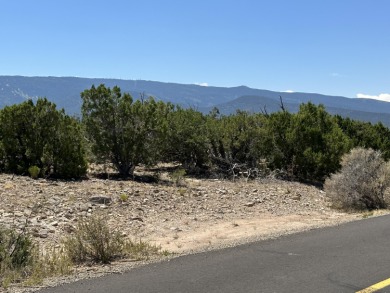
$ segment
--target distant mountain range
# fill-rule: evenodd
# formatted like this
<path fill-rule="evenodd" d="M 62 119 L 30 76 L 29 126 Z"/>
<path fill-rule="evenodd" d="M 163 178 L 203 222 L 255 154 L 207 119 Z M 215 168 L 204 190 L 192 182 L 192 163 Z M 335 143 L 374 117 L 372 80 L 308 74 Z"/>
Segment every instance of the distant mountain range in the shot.
<path fill-rule="evenodd" d="M 222 114 L 230 114 L 239 109 L 254 112 L 266 111 L 270 113 L 280 110 L 280 97 L 282 97 L 285 108 L 292 112 L 298 111 L 299 105 L 310 101 L 316 104 L 323 104 L 331 114 L 339 114 L 345 117 L 374 123 L 381 122 L 390 128 L 390 103 L 369 99 L 354 99 L 338 96 L 330 96 L 313 93 L 292 93 L 271 91 L 251 88 L 243 86 L 229 88 L 158 82 L 153 81 L 65 77 L 34 77 L 12 76 L 0 76 L 0 108 L 30 99 L 34 100 L 40 97 L 46 97 L 51 101 L 57 104 L 58 108 L 64 108 L 67 113 L 73 115 L 80 115 L 81 102 L 80 93 L 94 85 L 104 84 L 110 87 L 119 86 L 123 92 L 128 92 L 135 98 L 139 98 L 141 94 L 154 97 L 160 100 L 167 101 L 187 107 L 192 107 L 206 113 L 210 111 L 213 107 L 217 107 Z"/>

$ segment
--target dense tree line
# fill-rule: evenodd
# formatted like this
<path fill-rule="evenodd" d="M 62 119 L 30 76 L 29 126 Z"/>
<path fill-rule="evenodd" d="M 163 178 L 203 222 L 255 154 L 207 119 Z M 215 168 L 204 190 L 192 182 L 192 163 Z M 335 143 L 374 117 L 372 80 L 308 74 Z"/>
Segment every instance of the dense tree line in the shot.
<path fill-rule="evenodd" d="M 111 162 L 122 177 L 131 176 L 138 165 L 152 165 L 158 162 L 178 162 L 190 173 L 215 174 L 228 177 L 242 175 L 249 177 L 277 170 L 281 174 L 295 180 L 306 180 L 314 182 L 323 182 L 328 175 L 339 170 L 341 157 L 354 147 L 370 148 L 381 151 L 386 160 L 390 158 L 390 130 L 381 124 L 373 124 L 330 115 L 322 105 L 302 104 L 297 113 L 291 113 L 285 110 L 281 103 L 281 110 L 273 114 L 259 113 L 255 114 L 239 111 L 231 115 L 220 115 L 217 108 L 206 115 L 193 109 L 184 108 L 150 98 L 142 98 L 135 101 L 128 93 L 122 93 L 118 87 L 108 88 L 102 85 L 85 90 L 81 95 L 82 101 L 82 117 L 80 121 L 67 115 L 45 99 L 40 99 L 34 104 L 31 100 L 18 105 L 6 107 L 0 111 L 0 167 L 3 172 L 26 174 L 31 166 L 38 166 L 42 176 L 77 177 L 85 175 L 87 167 L 87 152 L 89 161 L 101 163 Z"/>

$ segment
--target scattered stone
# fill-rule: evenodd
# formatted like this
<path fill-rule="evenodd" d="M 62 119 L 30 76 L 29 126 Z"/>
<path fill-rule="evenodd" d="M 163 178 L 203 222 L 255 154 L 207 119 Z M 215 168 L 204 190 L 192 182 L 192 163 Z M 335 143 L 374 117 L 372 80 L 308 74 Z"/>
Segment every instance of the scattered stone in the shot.
<path fill-rule="evenodd" d="M 302 195 L 298 193 L 293 197 L 291 198 L 296 201 L 300 201 L 302 196 Z"/>
<path fill-rule="evenodd" d="M 244 206 L 249 207 L 253 207 L 254 206 L 256 202 L 248 202 L 244 204 Z"/>
<path fill-rule="evenodd" d="M 133 217 L 129 219 L 132 221 L 138 221 L 143 222 L 143 219 L 140 217 Z"/>
<path fill-rule="evenodd" d="M 55 227 L 58 226 L 59 222 L 58 224 L 58 221 L 54 221 L 52 222 L 48 225 L 53 226 Z"/>
<path fill-rule="evenodd" d="M 64 217 L 69 220 L 73 218 L 73 213 L 68 212 L 67 215 L 66 213 Z"/>
<path fill-rule="evenodd" d="M 71 233 L 75 231 L 76 230 L 75 226 L 72 225 L 68 223 L 66 223 L 63 227 L 64 231 L 68 233 Z"/>
<path fill-rule="evenodd" d="M 106 196 L 105 196 L 99 195 L 101 196 L 94 196 L 90 197 L 89 201 L 97 204 L 110 204 L 112 200 L 110 197 Z"/>
<path fill-rule="evenodd" d="M 24 215 L 23 212 L 19 211 L 15 211 L 14 214 L 15 217 L 19 218 L 23 216 Z"/>
<path fill-rule="evenodd" d="M 82 212 L 87 212 L 89 210 L 90 206 L 90 204 L 82 204 L 79 206 L 79 210 Z"/>
<path fill-rule="evenodd" d="M 38 237 L 43 238 L 48 238 L 48 232 L 50 232 L 46 229 L 41 229 L 38 233 Z"/>

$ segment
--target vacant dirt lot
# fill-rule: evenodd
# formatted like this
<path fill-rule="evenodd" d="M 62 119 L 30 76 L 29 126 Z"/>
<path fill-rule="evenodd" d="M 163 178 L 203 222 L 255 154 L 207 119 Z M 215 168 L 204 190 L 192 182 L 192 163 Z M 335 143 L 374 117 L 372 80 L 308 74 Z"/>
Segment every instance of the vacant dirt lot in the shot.
<path fill-rule="evenodd" d="M 197 252 L 224 247 L 261 239 L 265 239 L 296 232 L 363 218 L 365 214 L 347 214 L 331 209 L 324 192 L 315 187 L 297 183 L 276 180 L 252 181 L 239 180 L 235 182 L 220 180 L 205 180 L 187 179 L 179 187 L 172 183 L 166 174 L 160 174 L 161 183 L 145 183 L 133 181 L 111 180 L 99 179 L 95 177 L 81 181 L 66 181 L 34 180 L 27 177 L 0 175 L 0 190 L 1 196 L 0 223 L 21 229 L 25 227 L 42 246 L 59 246 L 63 238 L 74 230 L 80 217 L 88 217 L 96 213 L 104 213 L 111 228 L 118 230 L 124 235 L 133 239 L 147 240 L 162 246 L 162 248 L 178 254 Z M 124 270 L 138 264 L 130 261 L 121 261 L 108 266 L 80 267 L 76 269 L 78 275 L 49 281 L 45 285 L 82 278 L 96 276 L 103 273 Z"/>

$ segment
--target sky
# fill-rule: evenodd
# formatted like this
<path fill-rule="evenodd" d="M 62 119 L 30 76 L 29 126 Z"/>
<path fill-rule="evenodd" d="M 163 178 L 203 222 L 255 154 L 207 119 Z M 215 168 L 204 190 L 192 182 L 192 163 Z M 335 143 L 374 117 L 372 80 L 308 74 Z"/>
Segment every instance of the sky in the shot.
<path fill-rule="evenodd" d="M 0 0 L 0 75 L 47 76 L 68 76 L 148 80 L 210 86 L 234 87 L 243 85 L 260 89 L 328 94 L 356 98 L 374 98 L 390 101 L 390 0 L 179 0 L 109 0 Z"/>

